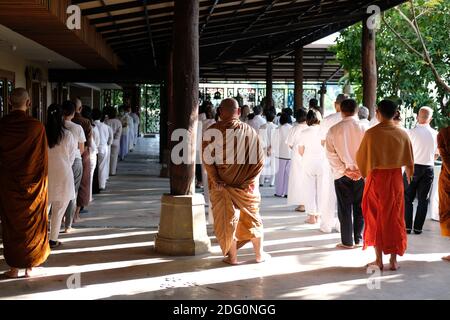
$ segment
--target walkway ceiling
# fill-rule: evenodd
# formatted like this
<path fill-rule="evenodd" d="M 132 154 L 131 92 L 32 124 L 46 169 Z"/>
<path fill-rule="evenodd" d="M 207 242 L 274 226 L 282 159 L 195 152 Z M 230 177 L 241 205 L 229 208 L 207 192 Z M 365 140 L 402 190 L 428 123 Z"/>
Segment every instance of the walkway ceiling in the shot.
<path fill-rule="evenodd" d="M 275 79 L 288 77 L 290 56 L 296 47 L 306 45 L 356 23 L 367 16 L 367 7 L 374 4 L 385 10 L 406 1 L 402 0 L 217 0 L 200 0 L 200 17 L 199 24 L 200 40 L 201 76 L 226 79 L 240 78 L 261 80 L 262 63 L 269 55 L 281 60 L 274 67 L 281 70 L 275 74 Z M 83 14 L 124 63 L 123 68 L 130 70 L 146 70 L 147 77 L 157 79 L 161 69 L 166 63 L 172 37 L 174 2 L 169 0 L 72 0 L 72 4 L 80 5 Z M 324 55 L 320 54 L 313 73 L 306 73 L 306 80 L 321 81 L 329 77 L 336 71 L 323 64 Z M 245 73 L 239 76 L 235 73 L 241 70 Z M 238 64 L 231 68 L 232 63 Z M 282 65 L 285 71 L 281 73 Z"/>

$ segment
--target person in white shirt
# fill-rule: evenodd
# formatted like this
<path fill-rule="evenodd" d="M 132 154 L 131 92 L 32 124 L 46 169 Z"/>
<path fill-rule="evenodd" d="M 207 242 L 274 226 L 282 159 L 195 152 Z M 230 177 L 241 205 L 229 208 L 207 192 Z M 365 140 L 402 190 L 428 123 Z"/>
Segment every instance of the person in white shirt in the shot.
<path fill-rule="evenodd" d="M 96 126 L 92 117 L 92 111 L 91 107 L 83 106 L 82 116 L 87 119 L 91 122 L 92 129 L 92 133 L 90 147 L 89 149 L 90 153 L 90 187 L 89 202 L 93 202 L 93 191 L 98 194 L 98 181 L 93 179 L 96 171 L 100 141 L 100 133 L 98 127 Z"/>
<path fill-rule="evenodd" d="M 369 116 L 369 109 L 366 107 L 365 106 L 361 106 L 359 109 L 358 114 L 359 120 L 361 124 L 365 126 L 366 130 L 370 128 L 370 121 L 368 120 Z"/>
<path fill-rule="evenodd" d="M 292 126 L 289 122 L 289 114 L 283 113 L 280 118 L 280 126 L 276 129 L 274 131 L 271 144 L 274 151 L 274 155 L 276 159 L 275 193 L 275 197 L 287 197 L 288 192 L 289 174 L 290 167 L 291 161 L 291 151 L 289 147 L 286 143 L 287 138 L 290 130 Z"/>
<path fill-rule="evenodd" d="M 49 148 L 48 153 L 48 189 L 49 207 L 51 207 L 50 232 L 49 241 L 51 249 L 62 245 L 58 240 L 63 217 L 66 210 L 71 200 L 75 199 L 75 195 L 74 178 L 72 168 L 75 159 L 77 147 L 77 141 L 69 130 L 65 128 L 62 109 L 60 105 L 51 105 L 48 109 L 46 131 Z"/>
<path fill-rule="evenodd" d="M 352 99 L 348 99 L 343 101 L 341 105 L 342 121 L 329 129 L 326 141 L 326 149 L 327 157 L 333 172 L 335 188 L 338 205 L 338 217 L 340 222 L 341 242 L 338 247 L 347 249 L 351 249 L 362 244 L 362 234 L 364 226 L 364 220 L 361 206 L 365 184 L 362 178 L 356 163 L 356 155 L 366 130 L 366 126 L 359 121 L 355 116 L 358 108 L 356 101 Z"/>
<path fill-rule="evenodd" d="M 340 230 L 340 225 L 337 216 L 337 202 L 333 176 L 329 163 L 326 158 L 323 165 L 327 169 L 326 176 L 328 177 L 328 181 L 324 185 L 322 189 L 323 195 L 322 199 L 325 202 L 320 205 L 322 206 L 320 230 L 325 233 L 331 233 L 333 229 Z M 324 118 L 320 127 L 320 137 L 322 141 L 322 145 L 325 146 L 326 139 L 329 129 L 341 121 L 342 121 L 341 107 L 341 103 L 349 97 L 344 94 L 339 94 L 336 99 L 335 104 L 336 113 L 330 115 Z"/>
<path fill-rule="evenodd" d="M 138 114 L 139 107 L 136 107 L 135 111 L 131 113 L 131 117 L 133 118 L 134 122 L 134 133 L 135 131 L 134 140 L 134 145 L 136 145 L 139 137 L 140 125 L 140 118 Z"/>
<path fill-rule="evenodd" d="M 100 121 L 102 116 L 102 112 L 98 109 L 94 109 L 92 115 L 94 122 L 95 126 L 98 130 L 99 136 L 98 155 L 98 181 L 99 189 L 103 191 L 106 187 L 106 183 L 109 169 L 107 166 L 108 150 L 108 144 L 109 134 L 108 126 Z"/>
<path fill-rule="evenodd" d="M 253 111 L 254 117 L 250 120 L 247 121 L 247 124 L 251 126 L 253 128 L 258 132 L 261 126 L 262 126 L 268 122 L 263 118 L 261 114 L 262 112 L 261 107 L 257 106 L 256 105 L 253 109 Z"/>
<path fill-rule="evenodd" d="M 132 152 L 134 149 L 136 137 L 135 127 L 135 123 L 134 118 L 130 115 L 132 114 L 132 110 L 131 106 L 127 106 L 126 109 L 125 115 L 128 117 L 129 131 L 128 144 L 129 142 L 128 148 L 129 152 Z"/>
<path fill-rule="evenodd" d="M 305 222 L 309 224 L 315 224 L 319 222 L 319 218 L 324 210 L 325 199 L 324 186 L 327 182 L 327 175 L 328 167 L 323 165 L 326 161 L 325 150 L 321 142 L 320 131 L 320 112 L 313 110 L 309 110 L 307 116 L 307 123 L 309 127 L 303 130 L 297 143 L 298 149 L 294 151 L 299 153 L 302 158 L 302 177 L 301 181 L 302 187 L 302 202 L 304 203 L 308 218 Z"/>
<path fill-rule="evenodd" d="M 119 158 L 122 162 L 128 154 L 129 152 L 129 141 L 130 127 L 129 118 L 125 112 L 125 106 L 120 106 L 119 109 L 120 120 L 122 124 L 122 134 L 120 142 L 120 145 Z"/>
<path fill-rule="evenodd" d="M 408 185 L 405 174 L 405 216 L 407 233 L 414 231 L 415 234 L 421 234 L 427 213 L 430 196 L 430 192 L 434 178 L 434 162 L 437 157 L 438 152 L 437 143 L 437 138 L 438 132 L 429 126 L 433 115 L 433 110 L 428 107 L 421 107 L 417 118 L 418 122 L 417 126 L 409 131 L 409 135 L 412 143 L 414 159 L 414 174 L 411 183 Z M 417 195 L 418 203 L 415 219 L 413 219 L 413 202 Z"/>
<path fill-rule="evenodd" d="M 114 142 L 114 132 L 112 128 L 106 123 L 107 116 L 104 109 L 103 116 L 103 122 L 106 126 L 108 130 L 108 139 L 107 146 L 106 165 L 106 178 L 108 182 L 110 175 L 111 161 L 112 145 Z"/>
<path fill-rule="evenodd" d="M 104 122 L 109 126 L 110 126 L 113 131 L 113 142 L 111 146 L 110 161 L 110 175 L 115 177 L 117 170 L 117 166 L 120 149 L 121 140 L 122 136 L 122 122 L 116 118 L 117 114 L 117 110 L 112 107 L 108 107 L 105 111 L 107 118 Z"/>
<path fill-rule="evenodd" d="M 77 146 L 75 152 L 75 158 L 72 167 L 73 175 L 74 179 L 75 195 L 74 199 L 71 200 L 66 210 L 65 215 L 64 221 L 65 227 L 65 233 L 70 233 L 72 230 L 72 225 L 76 210 L 76 197 L 80 186 L 83 173 L 83 167 L 81 154 L 84 153 L 86 139 L 84 131 L 82 127 L 72 121 L 75 114 L 76 105 L 71 101 L 67 101 L 63 103 L 62 108 L 64 119 L 64 124 L 65 128 L 71 132 L 77 142 Z"/>
<path fill-rule="evenodd" d="M 275 155 L 274 150 L 272 146 L 272 136 L 277 127 L 273 122 L 276 116 L 275 112 L 268 110 L 266 114 L 267 123 L 261 126 L 259 132 L 258 132 L 261 143 L 261 147 L 263 148 L 265 156 L 265 161 L 263 170 L 260 176 L 260 186 L 263 187 L 267 179 L 271 187 L 275 186 L 276 163 Z"/>
<path fill-rule="evenodd" d="M 306 109 L 298 109 L 296 115 L 297 125 L 293 126 L 286 141 L 287 145 L 293 150 L 292 155 L 292 160 L 290 170 L 290 177 L 288 187 L 288 205 L 295 205 L 297 206 L 295 210 L 299 212 L 305 212 L 305 207 L 303 201 L 301 197 L 304 186 L 302 182 L 302 158 L 298 151 L 298 142 L 300 141 L 302 133 L 308 126 L 306 122 L 307 113 Z"/>

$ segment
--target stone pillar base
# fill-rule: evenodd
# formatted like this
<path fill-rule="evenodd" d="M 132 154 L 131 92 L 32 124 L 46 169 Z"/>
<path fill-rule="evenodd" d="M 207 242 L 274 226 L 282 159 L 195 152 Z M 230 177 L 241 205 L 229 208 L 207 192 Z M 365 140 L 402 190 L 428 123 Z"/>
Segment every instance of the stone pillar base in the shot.
<path fill-rule="evenodd" d="M 205 201 L 203 195 L 196 194 L 191 196 L 179 196 L 163 195 L 161 202 L 161 213 L 159 229 L 155 239 L 155 248 L 156 252 L 167 255 L 176 256 L 191 256 L 204 254 L 210 251 L 211 242 L 207 234 L 205 214 Z"/>

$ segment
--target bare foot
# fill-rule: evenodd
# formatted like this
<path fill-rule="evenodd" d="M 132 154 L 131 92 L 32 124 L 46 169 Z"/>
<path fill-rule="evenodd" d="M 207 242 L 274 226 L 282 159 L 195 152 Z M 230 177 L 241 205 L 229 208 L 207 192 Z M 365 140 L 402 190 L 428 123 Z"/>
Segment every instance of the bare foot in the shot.
<path fill-rule="evenodd" d="M 352 246 L 348 246 L 341 243 L 340 243 L 336 245 L 337 248 L 344 249 L 353 249 L 356 247 Z"/>
<path fill-rule="evenodd" d="M 13 279 L 19 278 L 19 269 L 15 268 L 11 268 L 11 269 L 3 274 L 5 277 Z"/>
<path fill-rule="evenodd" d="M 222 261 L 227 264 L 232 265 L 237 265 L 239 264 L 237 260 L 237 258 L 235 258 L 233 259 L 228 256 L 226 257 L 222 260 Z"/>
<path fill-rule="evenodd" d="M 395 260 L 391 259 L 390 262 L 390 270 L 392 271 L 396 271 L 400 268 L 398 263 L 397 260 Z"/>
<path fill-rule="evenodd" d="M 450 255 L 448 256 L 442 257 L 442 260 L 450 262 Z"/>
<path fill-rule="evenodd" d="M 311 224 L 316 224 L 317 222 L 316 218 L 313 216 L 308 216 L 308 219 L 304 221 L 306 222 L 304 223 Z"/>
<path fill-rule="evenodd" d="M 366 268 L 374 267 L 378 267 L 382 272 L 384 268 L 384 267 L 383 263 L 379 261 L 375 261 L 373 262 L 372 262 L 366 265 Z"/>
<path fill-rule="evenodd" d="M 259 256 L 256 257 L 256 263 L 261 263 L 265 262 L 271 258 L 271 255 L 265 252 L 263 252 L 263 254 Z"/>
<path fill-rule="evenodd" d="M 69 234 L 73 232 L 75 230 L 72 228 L 66 228 L 64 232 L 65 234 Z"/>
<path fill-rule="evenodd" d="M 27 268 L 25 272 L 25 278 L 29 278 L 34 276 L 35 274 L 33 272 L 33 268 Z"/>

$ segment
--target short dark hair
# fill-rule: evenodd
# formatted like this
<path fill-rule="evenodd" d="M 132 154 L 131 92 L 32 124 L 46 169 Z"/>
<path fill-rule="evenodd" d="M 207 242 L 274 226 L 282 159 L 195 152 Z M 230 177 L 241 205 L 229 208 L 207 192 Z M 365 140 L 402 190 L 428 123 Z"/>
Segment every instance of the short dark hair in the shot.
<path fill-rule="evenodd" d="M 302 108 L 301 108 L 296 111 L 296 120 L 298 123 L 302 123 L 306 121 L 307 120 L 307 116 L 308 112 L 306 109 Z"/>
<path fill-rule="evenodd" d="M 398 106 L 393 101 L 389 100 L 382 100 L 378 105 L 378 110 L 383 117 L 387 119 L 392 120 L 396 114 L 397 109 L 398 111 Z"/>
<path fill-rule="evenodd" d="M 94 121 L 97 120 L 101 120 L 102 116 L 102 114 L 101 110 L 96 108 L 97 109 L 93 109 L 92 113 L 92 117 Z"/>
<path fill-rule="evenodd" d="M 63 116 L 70 116 L 75 113 L 76 109 L 76 106 L 74 102 L 70 101 L 65 101 L 64 103 L 63 101 L 62 108 Z"/>
<path fill-rule="evenodd" d="M 260 115 L 262 111 L 261 107 L 257 106 L 253 107 L 253 113 L 256 115 Z"/>
<path fill-rule="evenodd" d="M 341 104 L 341 111 L 348 114 L 355 114 L 357 110 L 358 106 L 356 101 L 353 99 L 345 99 Z"/>
<path fill-rule="evenodd" d="M 269 122 L 273 122 L 276 116 L 276 115 L 273 111 L 270 111 L 266 112 L 266 120 Z"/>
<path fill-rule="evenodd" d="M 307 114 L 307 122 L 308 126 L 312 126 L 318 124 L 320 124 L 320 120 L 317 115 L 317 111 L 313 110 L 309 110 Z"/>
<path fill-rule="evenodd" d="M 318 109 L 319 107 L 319 103 L 317 99 L 313 98 L 311 99 L 310 99 L 309 103 L 309 107 L 311 108 Z"/>
<path fill-rule="evenodd" d="M 282 113 L 284 113 L 290 116 L 294 115 L 293 114 L 293 112 L 291 108 L 284 108 L 282 111 Z"/>
<path fill-rule="evenodd" d="M 282 113 L 280 117 L 280 121 L 279 119 L 281 125 L 283 125 L 289 123 L 290 123 L 290 116 L 286 113 Z"/>

